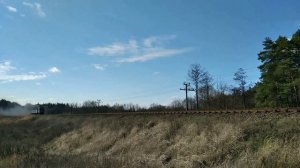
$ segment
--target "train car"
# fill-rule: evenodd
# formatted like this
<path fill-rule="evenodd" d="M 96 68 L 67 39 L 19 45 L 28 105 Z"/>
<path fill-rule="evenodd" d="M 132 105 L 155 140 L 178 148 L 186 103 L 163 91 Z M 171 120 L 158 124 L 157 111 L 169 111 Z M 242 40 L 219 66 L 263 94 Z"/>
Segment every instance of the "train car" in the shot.
<path fill-rule="evenodd" d="M 47 114 L 47 107 L 45 106 L 38 105 L 32 110 L 31 114 L 34 115 L 42 115 Z"/>

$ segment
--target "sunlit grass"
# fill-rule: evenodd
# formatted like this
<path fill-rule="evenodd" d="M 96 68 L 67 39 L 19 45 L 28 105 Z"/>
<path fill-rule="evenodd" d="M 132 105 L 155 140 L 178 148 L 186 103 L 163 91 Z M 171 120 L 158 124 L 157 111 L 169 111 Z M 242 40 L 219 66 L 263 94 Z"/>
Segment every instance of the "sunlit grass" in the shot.
<path fill-rule="evenodd" d="M 119 115 L 111 116 L 45 116 L 10 118 L 0 118 L 0 167 L 127 167 L 300 167 L 300 119 L 297 114 L 290 116 L 266 115 L 219 115 L 169 115 L 145 116 L 137 115 L 123 116 Z"/>

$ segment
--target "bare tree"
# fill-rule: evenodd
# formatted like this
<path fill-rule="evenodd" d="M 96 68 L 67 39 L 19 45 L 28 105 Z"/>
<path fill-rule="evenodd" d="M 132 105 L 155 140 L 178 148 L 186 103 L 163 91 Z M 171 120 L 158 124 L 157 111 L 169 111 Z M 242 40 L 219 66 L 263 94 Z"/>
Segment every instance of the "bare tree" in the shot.
<path fill-rule="evenodd" d="M 97 102 L 92 100 L 86 100 L 88 101 L 84 101 L 82 105 L 82 107 L 88 107 L 93 108 L 97 107 Z"/>
<path fill-rule="evenodd" d="M 202 86 L 202 90 L 204 91 L 204 95 L 206 102 L 208 106 L 209 109 L 210 107 L 210 91 L 212 90 L 213 86 L 213 79 L 211 75 L 208 73 L 210 72 L 204 71 L 201 77 L 201 79 L 200 83 Z"/>
<path fill-rule="evenodd" d="M 243 68 L 239 68 L 235 74 L 234 75 L 234 80 L 238 83 L 239 87 L 240 88 L 238 88 L 242 95 L 243 103 L 244 108 L 246 108 L 246 94 L 245 96 L 246 86 L 247 82 L 246 81 L 247 76 L 245 70 Z"/>
<path fill-rule="evenodd" d="M 184 108 L 184 101 L 180 99 L 176 99 L 174 100 L 170 103 L 169 108 L 171 108 L 173 110 L 183 110 Z"/>
<path fill-rule="evenodd" d="M 203 76 L 203 71 L 204 71 L 199 64 L 192 64 L 190 67 L 189 72 L 188 70 L 188 75 L 189 79 L 195 87 L 196 99 L 196 109 L 200 108 L 199 107 L 199 87 L 201 82 L 202 74 Z"/>
<path fill-rule="evenodd" d="M 218 101 L 220 110 L 221 109 L 225 109 L 223 108 L 227 109 L 228 108 L 228 104 L 226 98 L 227 100 L 226 96 L 226 92 L 228 92 L 229 88 L 229 87 L 225 82 L 221 81 L 220 80 L 217 84 L 216 89 L 217 87 Z"/>

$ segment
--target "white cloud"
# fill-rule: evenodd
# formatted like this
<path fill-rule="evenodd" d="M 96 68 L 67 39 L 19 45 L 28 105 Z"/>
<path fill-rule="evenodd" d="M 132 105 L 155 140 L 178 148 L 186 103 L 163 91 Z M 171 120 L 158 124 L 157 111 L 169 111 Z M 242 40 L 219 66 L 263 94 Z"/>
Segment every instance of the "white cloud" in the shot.
<path fill-rule="evenodd" d="M 6 61 L 1 63 L 0 64 L 0 82 L 3 83 L 18 81 L 19 81 L 38 80 L 46 78 L 47 76 L 46 74 L 42 72 L 38 73 L 32 72 L 28 73 L 16 74 L 11 74 L 12 71 L 16 69 L 16 68 L 12 66 L 10 61 Z"/>
<path fill-rule="evenodd" d="M 131 40 L 127 43 L 114 43 L 110 45 L 102 47 L 93 47 L 88 49 L 88 54 L 90 55 L 107 56 L 112 56 L 121 55 L 127 53 L 133 53 L 137 51 L 138 45 L 137 47 L 137 43 L 135 40 Z"/>
<path fill-rule="evenodd" d="M 120 63 L 130 63 L 139 62 L 143 62 L 159 58 L 168 57 L 174 56 L 180 54 L 187 52 L 191 50 L 191 48 L 185 48 L 181 49 L 162 49 L 155 51 L 151 51 L 144 54 L 145 55 L 131 57 L 118 60 L 117 62 Z"/>
<path fill-rule="evenodd" d="M 105 70 L 105 67 L 107 67 L 107 65 L 95 64 L 93 65 L 95 69 L 100 70 Z"/>
<path fill-rule="evenodd" d="M 57 73 L 60 73 L 61 72 L 60 69 L 59 69 L 56 67 L 51 67 L 48 71 L 51 73 L 55 73 L 53 74 Z"/>
<path fill-rule="evenodd" d="M 35 11 L 37 15 L 41 17 L 45 17 L 46 15 L 46 14 L 43 9 L 41 4 L 36 2 L 32 3 L 27 2 L 23 2 L 23 5 L 29 7 Z"/>
<path fill-rule="evenodd" d="M 93 47 L 88 49 L 87 52 L 88 55 L 106 56 L 110 56 L 119 57 L 117 58 L 119 59 L 114 62 L 123 63 L 143 62 L 147 61 L 160 58 L 173 56 L 187 52 L 191 51 L 191 48 L 165 48 L 164 45 L 166 42 L 172 40 L 176 38 L 176 35 L 171 35 L 167 36 L 155 36 L 149 37 L 144 39 L 139 42 L 135 40 L 131 40 L 130 39 L 128 43 L 114 43 L 110 45 L 104 46 Z M 120 56 L 126 57 L 124 58 L 120 58 Z"/>
<path fill-rule="evenodd" d="M 176 35 L 170 35 L 166 36 L 155 36 L 149 37 L 143 40 L 145 41 L 143 41 L 144 47 L 152 48 L 150 47 L 153 47 L 155 45 L 161 45 L 164 41 L 168 41 L 176 38 Z"/>
<path fill-rule="evenodd" d="M 10 6 L 6 6 L 7 9 L 11 12 L 12 12 L 16 13 L 17 11 L 18 10 L 14 7 Z"/>
<path fill-rule="evenodd" d="M 16 68 L 12 66 L 10 61 L 6 61 L 2 63 L 0 63 L 0 74 L 4 74 Z"/>
<path fill-rule="evenodd" d="M 9 82 L 20 81 L 37 80 L 43 79 L 47 77 L 46 74 L 42 73 L 38 73 L 34 74 L 29 74 L 13 75 L 6 75 L 1 74 L 0 77 L 0 81 L 2 81 L 4 83 Z"/>

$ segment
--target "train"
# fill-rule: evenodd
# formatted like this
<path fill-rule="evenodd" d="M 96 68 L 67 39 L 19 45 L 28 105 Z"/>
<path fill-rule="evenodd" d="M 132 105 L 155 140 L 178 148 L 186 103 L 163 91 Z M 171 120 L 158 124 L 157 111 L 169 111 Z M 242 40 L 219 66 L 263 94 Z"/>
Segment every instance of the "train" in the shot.
<path fill-rule="evenodd" d="M 48 114 L 47 111 L 47 106 L 36 105 L 32 110 L 31 113 L 33 115 L 41 115 Z"/>

